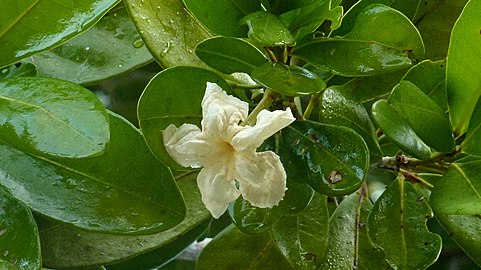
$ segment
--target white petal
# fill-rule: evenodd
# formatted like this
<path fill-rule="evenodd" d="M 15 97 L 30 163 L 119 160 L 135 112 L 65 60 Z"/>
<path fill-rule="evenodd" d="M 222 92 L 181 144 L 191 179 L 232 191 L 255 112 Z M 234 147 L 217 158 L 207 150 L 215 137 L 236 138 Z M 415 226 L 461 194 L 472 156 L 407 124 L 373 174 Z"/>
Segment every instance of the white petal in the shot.
<path fill-rule="evenodd" d="M 217 84 L 208 82 L 207 83 L 206 91 L 202 103 L 203 118 L 202 123 L 202 128 L 203 132 L 207 133 L 224 141 L 230 141 L 233 136 L 243 128 L 243 127 L 238 126 L 238 123 L 246 118 L 248 113 L 248 103 L 247 103 L 227 94 Z"/>
<path fill-rule="evenodd" d="M 248 85 L 256 85 L 257 83 L 253 80 L 252 79 L 247 73 L 240 72 L 236 72 L 231 74 L 234 78 L 235 79 L 241 83 Z"/>
<path fill-rule="evenodd" d="M 199 174 L 197 178 L 197 183 L 201 193 L 203 202 L 214 218 L 219 218 L 224 213 L 227 208 L 229 203 L 237 199 L 240 194 L 239 190 L 235 187 L 235 183 L 232 172 L 229 171 L 229 167 L 223 162 L 219 162 L 209 167 L 204 167 Z"/>
<path fill-rule="evenodd" d="M 190 124 L 182 124 L 178 129 L 175 125 L 171 124 L 163 131 L 163 140 L 165 148 L 170 155 L 176 162 L 182 166 L 186 167 L 193 166 L 199 166 L 200 164 L 197 153 L 197 147 L 194 147 L 192 144 L 196 137 L 200 135 L 201 131 L 197 126 Z"/>
<path fill-rule="evenodd" d="M 286 189 L 286 174 L 282 164 L 279 158 L 274 152 L 266 151 L 267 152 L 256 153 L 252 156 L 250 155 L 240 155 L 236 156 L 236 168 L 237 176 L 236 178 L 239 182 L 239 188 L 242 194 L 242 196 L 254 206 L 265 208 L 270 208 L 276 205 L 281 201 L 285 194 Z"/>
<path fill-rule="evenodd" d="M 256 123 L 253 127 L 249 127 L 244 129 L 238 133 L 233 137 L 232 142 L 233 147 L 237 150 L 245 150 L 251 148 L 255 149 L 261 145 L 263 141 L 290 124 L 295 121 L 295 119 L 289 107 L 284 111 L 280 110 L 272 111 L 263 110 L 258 114 Z"/>

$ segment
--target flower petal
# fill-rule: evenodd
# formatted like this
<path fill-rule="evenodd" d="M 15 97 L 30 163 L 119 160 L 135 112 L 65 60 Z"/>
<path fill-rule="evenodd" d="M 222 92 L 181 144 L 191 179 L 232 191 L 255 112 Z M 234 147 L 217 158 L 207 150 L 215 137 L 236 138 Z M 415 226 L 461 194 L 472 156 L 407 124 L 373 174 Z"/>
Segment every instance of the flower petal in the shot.
<path fill-rule="evenodd" d="M 176 162 L 182 166 L 186 167 L 193 166 L 200 166 L 200 162 L 198 158 L 197 151 L 198 153 L 197 147 L 193 147 L 192 143 L 195 139 L 201 133 L 200 128 L 192 124 L 182 124 L 178 129 L 175 125 L 171 124 L 163 132 L 163 140 L 165 148 L 170 155 Z"/>
<path fill-rule="evenodd" d="M 202 103 L 203 120 L 202 121 L 202 131 L 222 141 L 230 141 L 233 136 L 238 132 L 244 128 L 237 125 L 238 123 L 246 118 L 248 113 L 248 103 L 237 98 L 226 94 L 217 84 L 208 82 L 207 83 L 206 91 Z"/>
<path fill-rule="evenodd" d="M 229 203 L 237 199 L 240 193 L 235 186 L 235 182 L 232 174 L 224 162 L 219 162 L 208 167 L 204 167 L 200 172 L 197 178 L 197 183 L 202 196 L 202 200 L 206 207 L 211 213 L 214 218 L 219 218 L 224 213 L 227 208 Z"/>
<path fill-rule="evenodd" d="M 232 73 L 231 76 L 235 79 L 241 83 L 248 85 L 256 85 L 257 83 L 253 80 L 252 79 L 249 75 L 249 74 L 241 72 L 235 72 L 237 73 Z"/>
<path fill-rule="evenodd" d="M 263 143 L 263 141 L 290 124 L 295 121 L 295 119 L 289 107 L 284 111 L 280 110 L 272 111 L 263 110 L 258 114 L 256 124 L 252 127 L 248 127 L 240 131 L 233 138 L 231 143 L 236 150 L 256 149 L 258 147 Z"/>
<path fill-rule="evenodd" d="M 273 152 L 267 151 L 265 152 L 255 153 L 253 156 L 249 155 L 240 155 L 236 156 L 236 168 L 237 176 L 236 178 L 239 182 L 239 188 L 242 194 L 242 196 L 254 206 L 265 208 L 270 208 L 276 205 L 281 201 L 285 194 L 286 189 L 286 174 L 279 157 Z"/>

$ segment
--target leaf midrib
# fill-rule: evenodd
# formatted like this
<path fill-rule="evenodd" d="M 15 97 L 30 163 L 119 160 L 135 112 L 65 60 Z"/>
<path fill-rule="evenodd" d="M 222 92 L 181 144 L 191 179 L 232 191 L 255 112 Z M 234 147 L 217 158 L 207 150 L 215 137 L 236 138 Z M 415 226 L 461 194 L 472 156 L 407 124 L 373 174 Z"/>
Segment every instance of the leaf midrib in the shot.
<path fill-rule="evenodd" d="M 25 17 L 25 15 L 31 11 L 40 1 L 41 0 L 35 0 L 35 2 L 34 2 L 29 6 L 13 20 L 11 24 L 7 25 L 7 26 L 4 30 L 0 32 L 0 38 L 1 38 L 15 26 L 21 19 Z"/>

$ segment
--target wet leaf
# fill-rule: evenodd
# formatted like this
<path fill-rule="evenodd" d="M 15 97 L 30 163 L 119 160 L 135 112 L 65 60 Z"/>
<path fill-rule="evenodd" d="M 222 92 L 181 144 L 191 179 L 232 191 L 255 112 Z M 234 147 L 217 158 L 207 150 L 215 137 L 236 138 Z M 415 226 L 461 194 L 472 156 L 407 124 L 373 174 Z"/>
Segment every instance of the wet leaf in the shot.
<path fill-rule="evenodd" d="M 181 223 L 170 229 L 159 233 L 134 236 L 102 234 L 86 231 L 52 222 L 43 225 L 40 230 L 44 265 L 53 268 L 88 267 L 103 264 L 109 264 L 108 269 L 152 269 L 167 262 L 195 240 L 205 231 L 211 216 L 202 203 L 195 179 L 197 174 L 189 174 L 189 175 L 177 177 L 177 183 L 185 200 L 187 212 L 186 217 Z M 82 257 L 78 256 L 81 251 Z"/>
<path fill-rule="evenodd" d="M 32 270 L 41 269 L 41 262 L 39 236 L 36 224 L 31 212 L 25 205 L 18 201 L 10 195 L 0 190 L 0 253 L 1 257 L 0 264 L 0 269 L 11 269 Z"/>
<path fill-rule="evenodd" d="M 400 12 L 386 6 L 378 4 L 374 4 L 365 8 L 357 17 L 356 23 L 351 32 L 342 37 L 332 38 L 322 38 L 302 45 L 293 50 L 293 55 L 325 70 L 343 76 L 369 76 L 397 71 L 411 65 L 410 54 L 422 59 L 424 53 L 424 46 L 420 34 L 411 22 Z"/>
<path fill-rule="evenodd" d="M 120 1 L 118 0 L 87 0 L 80 2 L 73 0 L 66 0 L 59 4 L 53 0 L 25 0 L 12 5 L 2 1 L 2 16 L 0 19 L 0 50 L 2 53 L 0 56 L 0 67 L 6 66 L 34 54 L 51 48 L 58 45 L 79 34 L 93 25 L 111 8 Z"/>
<path fill-rule="evenodd" d="M 198 44 L 195 50 L 196 55 L 209 66 L 227 74 L 238 72 L 250 73 L 257 67 L 267 62 L 267 57 L 256 47 L 242 39 L 237 38 L 221 37 L 220 36 L 205 40 Z"/>
<path fill-rule="evenodd" d="M 156 157 L 172 168 L 185 169 L 176 163 L 165 150 L 163 142 L 162 132 L 169 124 L 174 124 L 178 127 L 184 123 L 200 124 L 202 115 L 201 110 L 201 102 L 205 92 L 206 82 L 211 82 L 216 83 L 227 92 L 231 91 L 229 85 L 218 75 L 210 71 L 204 69 L 193 67 L 176 67 L 164 70 L 155 76 L 148 84 L 139 100 L 138 107 L 138 116 L 141 130 L 149 147 Z"/>
<path fill-rule="evenodd" d="M 404 180 L 404 177 L 398 177 L 384 192 L 376 202 L 369 216 L 368 225 L 368 229 L 369 235 L 373 242 L 384 250 L 387 262 L 395 269 L 425 269 L 436 261 L 441 250 L 441 237 L 428 231 L 426 224 L 427 219 L 432 218 L 433 214 L 424 197 L 417 193 L 413 186 Z"/>
<path fill-rule="evenodd" d="M 142 40 L 124 7 L 120 7 L 114 9 L 105 16 L 92 28 L 71 40 L 52 50 L 33 56 L 30 60 L 38 67 L 38 75 L 44 77 L 58 78 L 80 84 L 91 84 L 105 80 L 132 70 L 153 61 L 153 57 L 147 49 Z"/>
<path fill-rule="evenodd" d="M 295 268 L 291 265 L 277 248 L 269 233 L 253 234 L 246 234 L 241 232 L 234 226 L 230 226 L 217 236 L 205 247 L 197 261 L 196 269 L 200 270 L 221 269 L 255 270 L 258 269 L 281 269 L 290 270 Z"/>
<path fill-rule="evenodd" d="M 26 154 L 3 143 L 0 143 L 0 159 L 2 163 L 0 170 L 0 184 L 3 188 L 36 212 L 69 225 L 96 232 L 122 234 L 133 234 L 152 233 L 166 230 L 176 225 L 184 219 L 185 211 L 183 200 L 169 169 L 155 158 L 148 149 L 141 134 L 127 121 L 115 115 L 110 115 L 111 140 L 102 156 L 79 159 L 59 158 L 47 158 Z"/>
<path fill-rule="evenodd" d="M 242 25 L 246 25 L 249 29 L 247 34 L 250 39 L 256 44 L 260 46 L 272 46 L 291 45 L 295 44 L 295 39 L 281 20 L 276 15 L 269 13 L 265 11 L 257 11 L 246 16 L 240 21 Z"/>
<path fill-rule="evenodd" d="M 77 158 L 101 154 L 109 140 L 109 129 L 107 112 L 96 96 L 86 89 L 75 84 L 53 79 L 28 77 L 0 80 L 0 139 L 12 146 L 26 152 L 36 154 L 46 154 L 52 156 L 73 157 Z"/>
<path fill-rule="evenodd" d="M 481 160 L 477 159 L 468 161 L 464 161 L 461 163 L 452 163 L 447 171 L 443 176 L 436 184 L 432 192 L 430 201 L 433 207 L 438 212 L 449 215 L 477 215 L 481 214 L 481 180 L 479 176 L 481 172 Z"/>
<path fill-rule="evenodd" d="M 19 63 L 0 69 L 0 79 L 13 78 L 25 76 L 27 77 L 32 76 L 32 77 L 37 75 L 37 69 L 35 65 L 31 63 L 25 62 L 21 62 L 23 63 Z"/>
<path fill-rule="evenodd" d="M 477 103 L 474 109 L 468 128 L 466 136 L 462 143 L 461 148 L 463 152 L 467 153 L 472 155 L 481 156 L 481 144 L 479 143 L 481 135 L 481 98 Z"/>
<path fill-rule="evenodd" d="M 386 136 L 400 148 L 407 153 L 422 160 L 425 160 L 429 158 L 431 154 L 430 148 L 420 139 L 404 117 L 399 114 L 389 105 L 387 100 L 380 99 L 372 105 L 372 113 L 373 119 L 377 125 L 383 131 Z"/>
<path fill-rule="evenodd" d="M 389 105 L 401 115 L 405 117 L 417 136 L 424 142 L 436 150 L 442 152 L 450 152 L 454 150 L 455 143 L 450 122 L 446 113 L 441 107 L 426 94 L 414 84 L 410 81 L 402 80 L 393 90 L 388 100 Z"/>
<path fill-rule="evenodd" d="M 253 80 L 254 80 L 268 88 L 272 88 L 276 92 L 280 93 L 284 95 L 292 96 L 305 95 L 319 92 L 325 89 L 326 86 L 323 80 L 321 79 L 315 74 L 304 68 L 296 66 L 288 66 L 277 63 L 273 63 L 269 62 L 258 67 L 251 74 Z"/>
<path fill-rule="evenodd" d="M 309 185 L 318 192 L 331 196 L 350 194 L 359 188 L 365 178 L 369 164 L 369 153 L 366 144 L 360 135 L 350 129 L 343 127 L 307 121 L 297 121 L 282 131 L 283 141 L 289 149 L 289 153 L 293 158 L 293 165 L 298 167 L 298 171 L 304 171 L 304 177 Z"/>
<path fill-rule="evenodd" d="M 203 27 L 199 25 L 179 0 L 125 0 L 125 5 L 146 46 L 153 56 L 161 66 L 165 68 L 186 65 L 190 66 L 207 67 L 194 53 L 195 46 L 203 40 L 211 36 Z"/>
<path fill-rule="evenodd" d="M 259 0 L 205 0 L 201 1 L 195 0 L 184 0 L 185 5 L 194 16 L 199 21 L 214 34 L 233 37 L 246 37 L 247 29 L 241 27 L 239 22 L 244 16 L 261 9 Z"/>
<path fill-rule="evenodd" d="M 379 162 L 382 156 L 381 150 L 377 141 L 377 137 L 375 133 L 375 129 L 371 121 L 368 113 L 364 106 L 349 95 L 343 93 L 344 88 L 337 86 L 332 86 L 325 90 L 320 97 L 320 121 L 323 123 L 344 126 L 352 129 L 362 136 L 367 145 L 370 152 L 370 159 L 371 163 Z"/>
<path fill-rule="evenodd" d="M 481 2 L 470 0 L 466 5 L 452 30 L 447 60 L 446 75 L 446 83 L 450 116 L 451 121 L 456 135 L 461 135 L 467 130 L 469 122 L 477 101 L 481 95 L 481 77 L 477 75 L 481 74 L 481 54 L 478 53 L 481 49 L 481 18 L 478 11 L 481 10 Z"/>
<path fill-rule="evenodd" d="M 296 269 L 313 269 L 319 264 L 323 254 L 324 254 L 328 236 L 328 225 L 329 215 L 326 202 L 326 197 L 316 193 L 310 203 L 303 211 L 296 215 L 288 215 L 282 218 L 279 222 L 275 223 L 271 230 L 271 235 L 279 249 Z"/>

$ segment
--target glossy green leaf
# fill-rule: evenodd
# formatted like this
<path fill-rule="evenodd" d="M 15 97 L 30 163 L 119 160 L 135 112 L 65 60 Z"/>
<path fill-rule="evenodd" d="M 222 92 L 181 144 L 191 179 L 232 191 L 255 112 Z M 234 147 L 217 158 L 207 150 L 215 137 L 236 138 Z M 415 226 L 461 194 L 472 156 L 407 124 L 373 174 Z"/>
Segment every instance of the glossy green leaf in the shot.
<path fill-rule="evenodd" d="M 448 50 L 451 31 L 463 8 L 468 0 L 437 0 L 438 4 L 435 6 L 416 23 L 416 26 L 421 34 L 426 48 L 425 59 L 440 60 L 446 58 Z"/>
<path fill-rule="evenodd" d="M 345 76 L 366 76 L 392 72 L 411 65 L 410 54 L 422 59 L 424 52 L 424 46 L 420 34 L 411 22 L 400 12 L 386 6 L 378 4 L 374 4 L 365 8 L 357 17 L 356 23 L 351 32 L 342 37 L 334 38 L 324 38 L 307 43 L 296 48 L 293 54 L 310 63 L 333 73 Z"/>
<path fill-rule="evenodd" d="M 197 185 L 195 180 L 196 174 L 177 177 L 177 183 L 184 197 L 187 210 L 186 218 L 178 225 L 168 230 L 154 234 L 133 236 L 102 234 L 85 231 L 58 223 L 48 224 L 40 228 L 44 264 L 52 268 L 87 267 L 102 264 L 109 264 L 108 269 L 150 269 L 164 264 L 199 237 L 205 230 L 211 216 L 202 203 Z M 82 256 L 78 256 L 80 251 Z"/>
<path fill-rule="evenodd" d="M 479 176 L 481 172 L 481 160 L 473 160 L 460 163 L 452 163 L 450 167 L 439 182 L 435 186 L 432 192 L 430 201 L 437 212 L 450 215 L 477 215 L 481 214 L 481 180 Z"/>
<path fill-rule="evenodd" d="M 470 258 L 477 263 L 478 266 L 481 267 L 481 216 L 448 215 L 437 212 L 433 205 L 435 216 L 448 233 Z"/>
<path fill-rule="evenodd" d="M 409 81 L 402 80 L 393 90 L 388 100 L 389 105 L 401 115 L 405 117 L 414 131 L 421 140 L 436 150 L 442 152 L 450 152 L 454 150 L 455 143 L 447 113 L 434 101 L 425 93 L 414 84 Z"/>
<path fill-rule="evenodd" d="M 441 237 L 428 231 L 426 224 L 427 219 L 432 218 L 433 214 L 424 197 L 417 193 L 413 186 L 402 177 L 398 177 L 397 181 L 393 182 L 384 192 L 376 202 L 369 216 L 368 225 L 368 231 L 373 243 L 381 247 L 385 251 L 387 261 L 394 269 L 425 269 L 436 261 L 441 251 Z"/>
<path fill-rule="evenodd" d="M 267 3 L 269 7 L 268 11 L 275 14 L 279 14 L 283 13 L 303 7 L 313 4 L 319 0 L 298 0 L 294 1 L 274 0 L 269 0 L 267 1 L 260 2 L 264 4 L 265 7 L 266 3 Z"/>
<path fill-rule="evenodd" d="M 104 150 L 106 144 L 109 140 L 108 114 L 102 104 L 94 94 L 84 88 L 72 83 L 53 79 L 28 77 L 0 80 L 0 139 L 14 147 L 29 153 L 68 157 L 84 157 L 99 154 Z"/>
<path fill-rule="evenodd" d="M 41 261 L 39 236 L 36 223 L 29 209 L 10 195 L 0 190 L 0 251 L 1 257 L 0 264 L 0 269 L 13 269 L 32 270 L 41 269 Z M 3 267 L 1 263 L 1 260 L 6 260 Z M 7 267 L 7 262 L 13 264 Z"/>
<path fill-rule="evenodd" d="M 277 63 L 267 63 L 253 70 L 251 75 L 253 80 L 254 80 L 268 88 L 272 89 L 276 92 L 286 95 L 291 96 L 305 95 L 319 92 L 325 89 L 326 86 L 323 80 L 321 79 L 315 74 L 304 68 L 296 66 L 288 66 Z"/>
<path fill-rule="evenodd" d="M 320 97 L 320 121 L 323 123 L 344 126 L 352 129 L 360 135 L 366 143 L 370 152 L 370 159 L 371 163 L 379 162 L 382 156 L 381 150 L 377 141 L 376 131 L 371 121 L 368 113 L 364 106 L 354 99 L 353 97 L 343 93 L 343 87 L 333 86 L 325 90 Z"/>
<path fill-rule="evenodd" d="M 446 72 L 446 84 L 448 96 L 448 101 L 451 121 L 456 135 L 460 135 L 466 131 L 472 114 L 477 101 L 481 95 L 481 78 L 479 75 L 481 72 L 481 54 L 479 53 L 481 49 L 481 18 L 478 11 L 481 10 L 481 1 L 470 0 L 463 10 L 452 31 L 448 53 Z"/>
<path fill-rule="evenodd" d="M 201 0 L 203 1 L 195 0 L 183 0 L 184 3 L 189 10 L 195 17 L 199 21 L 208 29 L 213 33 L 219 35 L 235 37 L 245 37 L 247 32 L 245 28 L 241 28 L 239 21 L 245 16 L 260 9 L 261 8 L 259 0 Z"/>
<path fill-rule="evenodd" d="M 256 233 L 263 232 L 270 228 L 277 221 L 287 215 L 294 215 L 302 211 L 310 202 L 314 192 L 306 183 L 303 179 L 305 172 L 294 165 L 297 157 L 290 154 L 288 149 L 282 144 L 276 144 L 276 139 L 272 138 L 265 141 L 258 150 L 263 151 L 271 150 L 275 152 L 279 155 L 287 176 L 287 189 L 284 197 L 279 203 L 279 205 L 271 208 L 261 208 L 255 207 L 242 198 L 237 199 L 229 207 L 229 213 L 234 224 L 242 231 L 248 233 Z"/>
<path fill-rule="evenodd" d="M 281 20 L 276 15 L 269 13 L 265 11 L 258 11 L 245 16 L 241 21 L 241 25 L 246 25 L 249 29 L 247 34 L 250 39 L 256 44 L 262 46 L 272 46 L 291 45 L 295 44 L 295 39 Z"/>
<path fill-rule="evenodd" d="M 195 46 L 201 41 L 211 36 L 203 27 L 198 24 L 192 16 L 185 8 L 181 1 L 177 0 L 124 0 L 125 4 L 135 25 L 139 28 L 139 33 L 146 46 L 159 64 L 165 68 L 181 65 L 207 67 L 194 53 Z"/>
<path fill-rule="evenodd" d="M 13 264 L 7 261 L 5 261 L 1 259 L 0 260 L 0 269 L 7 270 L 20 270 L 20 268 Z"/>
<path fill-rule="evenodd" d="M 34 64 L 26 62 L 21 62 L 23 63 L 17 63 L 4 68 L 0 69 L 0 79 L 3 79 L 10 78 L 35 76 L 37 75 L 37 68 Z"/>
<path fill-rule="evenodd" d="M 342 36 L 350 32 L 355 25 L 357 16 L 362 13 L 365 8 L 372 4 L 382 4 L 393 8 L 400 11 L 408 18 L 413 22 L 417 22 L 421 18 L 434 6 L 438 4 L 439 0 L 361 0 L 356 2 L 346 13 L 343 17 L 343 21 L 341 26 L 332 33 L 333 37 L 335 35 Z"/>
<path fill-rule="evenodd" d="M 103 156 L 79 159 L 57 158 L 48 158 L 29 155 L 0 143 L 0 158 L 2 162 L 0 169 L 0 185 L 34 211 L 64 223 L 87 230 L 106 233 L 127 234 L 153 233 L 169 229 L 182 221 L 185 215 L 185 206 L 169 169 L 153 157 L 147 147 L 141 134 L 129 123 L 119 117 L 111 115 L 110 124 L 112 136 Z"/>
<path fill-rule="evenodd" d="M 318 269 L 355 269 L 357 266 L 359 258 L 359 242 L 358 242 L 361 220 L 362 219 L 365 223 L 366 213 L 360 209 L 366 204 L 370 204 L 367 197 L 362 196 L 358 193 L 354 193 L 344 199 L 336 209 L 330 218 L 329 223 L 329 236 L 327 244 L 325 256 L 321 259 L 321 263 Z M 364 217 L 361 216 L 362 213 Z"/>
<path fill-rule="evenodd" d="M 73 0 L 65 0 L 60 4 L 52 0 L 25 0 L 19 1 L 14 4 L 5 0 L 0 3 L 0 8 L 2 12 L 0 19 L 0 50 L 2 53 L 0 56 L 0 67 L 6 66 L 31 55 L 51 48 L 60 44 L 77 35 L 94 24 L 111 8 L 120 0 L 87 0 L 80 2 Z"/>
<path fill-rule="evenodd" d="M 446 64 L 445 60 L 442 60 L 434 62 L 429 60 L 425 60 L 412 67 L 405 75 L 402 79 L 408 81 L 412 82 L 414 84 L 433 100 L 434 100 L 441 109 L 445 112 L 447 111 L 447 101 L 445 83 L 445 68 Z"/>
<path fill-rule="evenodd" d="M 331 20 L 331 29 L 335 29 L 340 25 L 343 8 L 339 6 L 333 6 L 330 0 L 324 0 L 322 1 L 312 1 L 307 5 L 296 8 L 279 15 L 279 17 L 283 23 L 287 26 L 288 30 L 293 34 L 294 38 L 298 41 L 312 33 L 326 20 Z M 297 1 L 287 1 L 290 2 L 299 2 Z"/>
<path fill-rule="evenodd" d="M 462 143 L 462 151 L 472 155 L 481 156 L 481 146 L 480 142 L 481 134 L 481 98 L 477 103 L 474 110 L 469 124 L 467 133 L 465 138 Z"/>
<path fill-rule="evenodd" d="M 227 269 L 248 270 L 267 269 L 282 269 L 289 270 L 294 269 L 278 249 L 275 244 L 269 233 L 257 234 L 246 234 L 241 232 L 234 226 L 230 226 L 217 236 L 205 247 L 197 261 L 196 270 Z"/>
<path fill-rule="evenodd" d="M 256 47 L 242 39 L 237 38 L 221 37 L 220 36 L 205 40 L 197 45 L 195 52 L 198 57 L 208 65 L 213 68 L 224 73 L 229 74 L 237 72 L 251 73 L 255 68 L 267 62 L 267 57 Z"/>
<path fill-rule="evenodd" d="M 223 89 L 229 92 L 230 88 L 226 82 L 218 75 L 210 71 L 204 69 L 193 67 L 174 67 L 163 71 L 156 75 L 149 83 L 145 89 L 138 103 L 138 115 L 140 126 L 149 147 L 156 157 L 172 168 L 185 169 L 176 163 L 165 150 L 163 143 L 162 130 L 171 124 L 179 126 L 185 123 L 189 123 L 200 124 L 202 115 L 201 108 L 201 103 L 206 87 L 206 82 L 211 82 L 216 83 Z"/>
<path fill-rule="evenodd" d="M 57 78 L 81 84 L 90 84 L 98 82 L 126 72 L 151 62 L 154 59 L 145 46 L 127 12 L 124 7 L 120 7 L 111 11 L 105 16 L 93 27 L 84 33 L 58 47 L 44 53 L 33 56 L 30 60 L 38 67 L 38 76 Z"/>
<path fill-rule="evenodd" d="M 310 186 L 320 193 L 332 196 L 350 194 L 359 188 L 366 176 L 369 163 L 369 153 L 366 144 L 360 135 L 348 128 L 337 126 L 307 121 L 297 122 L 292 124 L 282 131 L 283 141 L 290 150 L 290 155 L 297 156 L 297 160 L 293 158 L 293 165 L 298 167 L 298 170 L 304 171 L 304 178 Z"/>
<path fill-rule="evenodd" d="M 431 154 L 431 149 L 420 139 L 404 117 L 399 114 L 389 105 L 387 100 L 380 99 L 372 105 L 372 113 L 373 119 L 377 125 L 383 131 L 386 136 L 400 148 L 407 153 L 422 160 L 428 159 Z"/>
<path fill-rule="evenodd" d="M 272 237 L 280 250 L 296 269 L 314 269 L 319 263 L 324 252 L 328 236 L 328 225 L 329 215 L 326 202 L 326 197 L 316 193 L 307 207 L 297 215 L 289 215 L 284 217 L 272 227 L 271 232 Z"/>

